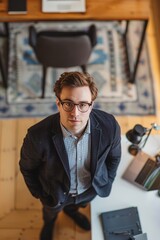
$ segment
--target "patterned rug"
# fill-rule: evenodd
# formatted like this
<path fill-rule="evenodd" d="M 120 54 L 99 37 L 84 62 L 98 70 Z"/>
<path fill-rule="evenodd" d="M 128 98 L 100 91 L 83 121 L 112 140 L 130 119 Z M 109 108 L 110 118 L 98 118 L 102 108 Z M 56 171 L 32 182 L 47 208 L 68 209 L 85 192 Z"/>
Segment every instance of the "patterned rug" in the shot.
<path fill-rule="evenodd" d="M 106 111 L 116 115 L 146 115 L 155 114 L 155 107 L 153 82 L 148 53 L 147 42 L 144 42 L 138 69 L 136 77 L 135 84 L 129 84 L 127 74 L 125 70 L 126 60 L 125 49 L 123 39 L 123 35 L 125 28 L 125 21 L 120 22 L 116 21 L 82 21 L 74 22 L 47 22 L 9 23 L 9 57 L 8 80 L 8 88 L 6 93 L 0 85 L 1 96 L 0 97 L 0 118 L 13 117 L 33 117 L 46 116 L 53 113 L 57 110 L 55 103 L 55 98 L 52 91 L 54 83 L 59 77 L 62 72 L 67 71 L 81 71 L 80 68 L 57 69 L 49 68 L 47 75 L 46 95 L 45 99 L 40 99 L 41 91 L 41 85 L 42 69 L 36 58 L 32 49 L 28 43 L 28 27 L 34 23 L 37 30 L 48 29 L 55 29 L 67 31 L 82 29 L 86 29 L 93 22 L 97 28 L 97 44 L 92 53 L 88 63 L 87 70 L 94 78 L 97 84 L 99 91 L 98 97 L 95 103 L 95 107 Z M 132 31 L 129 32 L 128 44 L 129 48 L 129 55 L 132 62 L 134 62 L 134 57 L 137 52 L 139 40 L 142 30 L 142 25 L 140 21 L 132 21 Z"/>

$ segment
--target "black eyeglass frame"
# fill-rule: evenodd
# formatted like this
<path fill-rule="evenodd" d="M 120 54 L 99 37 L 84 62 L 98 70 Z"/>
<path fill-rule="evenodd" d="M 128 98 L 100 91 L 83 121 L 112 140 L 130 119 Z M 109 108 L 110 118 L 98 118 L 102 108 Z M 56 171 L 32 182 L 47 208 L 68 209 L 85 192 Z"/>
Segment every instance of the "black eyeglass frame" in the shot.
<path fill-rule="evenodd" d="M 87 102 L 81 102 L 77 104 L 76 104 L 72 101 L 62 101 L 59 97 L 58 99 L 61 104 L 64 111 L 69 112 L 74 111 L 72 110 L 76 107 L 74 106 L 77 106 L 78 110 L 83 113 L 87 112 L 89 109 L 91 105 L 92 107 L 92 103 L 94 102 L 89 103 Z M 67 110 L 63 108 L 65 107 L 63 106 L 65 103 L 69 103 L 73 104 L 73 106 L 71 110 Z M 86 111 L 82 111 L 79 107 L 80 104 L 87 104 L 88 105 L 88 109 Z"/>

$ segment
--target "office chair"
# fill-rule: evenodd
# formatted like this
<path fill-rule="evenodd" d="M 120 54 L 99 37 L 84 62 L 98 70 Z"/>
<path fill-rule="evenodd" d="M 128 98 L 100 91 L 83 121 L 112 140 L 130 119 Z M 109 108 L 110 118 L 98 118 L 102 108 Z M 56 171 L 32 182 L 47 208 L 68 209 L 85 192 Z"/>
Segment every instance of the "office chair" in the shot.
<path fill-rule="evenodd" d="M 0 51 L 0 72 L 2 79 L 2 87 L 3 85 L 4 89 L 7 89 L 8 85 L 8 71 L 7 73 L 8 65 L 8 53 L 9 55 L 8 50 L 9 52 L 8 47 L 8 39 L 9 35 L 8 30 L 8 23 L 4 22 L 2 26 L 4 26 L 1 28 L 5 30 L 1 32 L 0 33 L 1 40 Z"/>
<path fill-rule="evenodd" d="M 7 89 L 8 84 L 7 81 L 7 74 L 6 67 L 4 61 L 4 56 L 1 55 L 3 55 L 0 49 L 0 71 L 2 78 L 2 87 L 3 85 L 4 89 Z"/>
<path fill-rule="evenodd" d="M 45 88 L 47 69 L 48 67 L 61 68 L 65 68 L 77 66 L 80 66 L 83 72 L 87 72 L 87 63 L 90 56 L 93 48 L 97 44 L 96 30 L 96 26 L 93 24 L 88 27 L 88 30 L 84 31 L 57 31 L 49 30 L 37 32 L 34 26 L 29 26 L 29 43 L 31 47 L 32 47 L 34 51 L 38 61 L 42 64 L 43 73 L 42 74 L 42 93 L 41 98 L 45 98 Z"/>

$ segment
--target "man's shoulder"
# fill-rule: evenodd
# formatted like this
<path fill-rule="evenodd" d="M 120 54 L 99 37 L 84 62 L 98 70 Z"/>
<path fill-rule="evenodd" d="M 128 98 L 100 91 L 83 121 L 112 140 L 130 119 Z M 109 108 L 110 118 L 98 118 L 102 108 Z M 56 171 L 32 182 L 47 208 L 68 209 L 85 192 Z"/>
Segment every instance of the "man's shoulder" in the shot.
<path fill-rule="evenodd" d="M 59 113 L 58 113 L 51 115 L 43 119 L 37 123 L 31 126 L 28 130 L 30 132 L 34 132 L 43 131 L 41 130 L 46 131 L 48 129 L 50 129 L 51 130 L 55 124 L 55 123 L 59 121 Z"/>
<path fill-rule="evenodd" d="M 94 122 L 96 124 L 97 122 L 99 126 L 100 125 L 103 128 L 104 127 L 108 129 L 109 128 L 114 128 L 119 125 L 117 121 L 114 116 L 114 115 L 111 114 L 101 110 L 97 109 L 93 109 L 91 113 L 91 122 Z"/>
<path fill-rule="evenodd" d="M 91 113 L 91 116 L 95 117 L 97 119 L 103 119 L 104 117 L 105 121 L 107 119 L 112 119 L 110 120 L 115 119 L 113 115 L 109 113 L 102 110 L 97 109 L 93 109 Z"/>
<path fill-rule="evenodd" d="M 91 125 L 92 129 L 97 129 L 101 130 L 102 134 L 106 140 L 106 135 L 110 140 L 112 139 L 116 136 L 120 136 L 120 132 L 121 132 L 119 123 L 117 121 L 115 117 L 111 114 L 101 110 L 95 109 L 92 110 L 91 119 Z"/>

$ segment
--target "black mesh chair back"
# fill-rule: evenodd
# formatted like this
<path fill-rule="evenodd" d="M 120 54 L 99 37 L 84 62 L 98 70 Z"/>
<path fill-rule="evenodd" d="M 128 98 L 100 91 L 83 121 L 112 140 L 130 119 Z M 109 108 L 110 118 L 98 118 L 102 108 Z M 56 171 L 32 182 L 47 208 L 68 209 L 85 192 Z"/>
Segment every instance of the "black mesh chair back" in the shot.
<path fill-rule="evenodd" d="M 96 33 L 96 29 L 95 25 L 90 25 L 87 31 L 76 31 L 72 32 L 72 31 L 68 32 L 64 31 L 60 32 L 61 31 L 45 31 L 37 32 L 33 25 L 29 29 L 29 43 L 33 48 L 36 55 L 37 59 L 42 65 L 43 69 L 42 84 L 42 99 L 45 95 L 45 88 L 47 68 L 49 67 L 58 68 L 67 68 L 71 67 L 80 66 L 83 72 L 87 72 L 87 64 L 93 48 L 97 42 Z"/>

